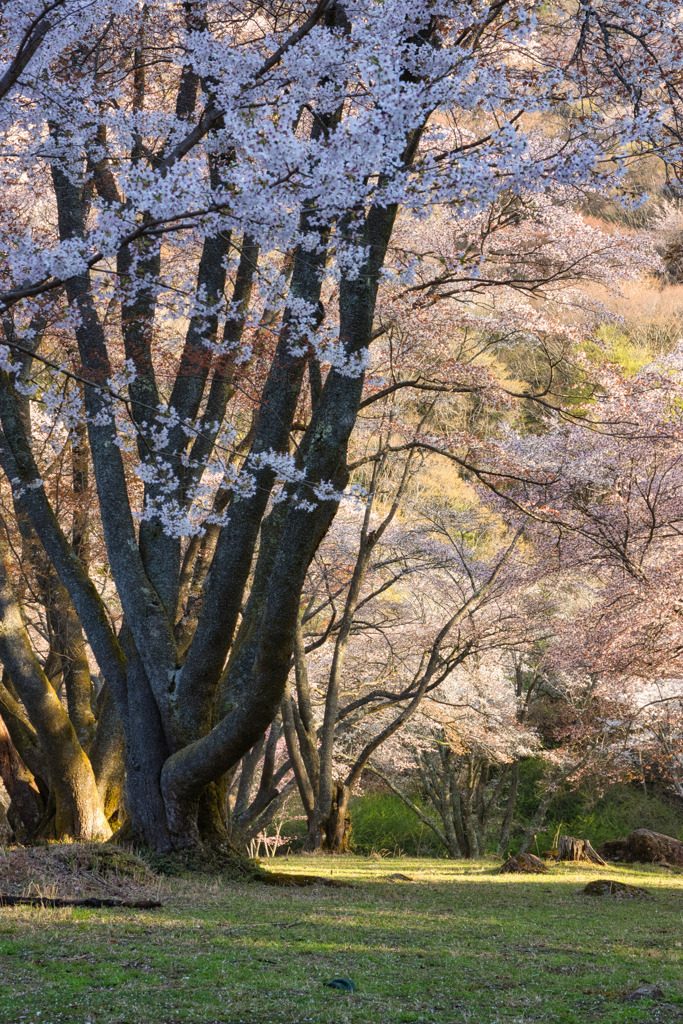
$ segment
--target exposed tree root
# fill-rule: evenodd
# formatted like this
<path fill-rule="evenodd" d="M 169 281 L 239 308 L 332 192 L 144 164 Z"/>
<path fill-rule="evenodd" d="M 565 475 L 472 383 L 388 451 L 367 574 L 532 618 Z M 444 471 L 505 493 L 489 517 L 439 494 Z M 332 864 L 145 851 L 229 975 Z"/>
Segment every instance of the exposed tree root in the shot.
<path fill-rule="evenodd" d="M 50 907 L 51 908 L 66 907 L 105 908 L 156 909 L 164 906 L 161 902 L 154 900 L 141 900 L 137 901 L 106 898 L 88 898 L 76 899 L 49 897 L 39 895 L 29 896 L 18 896 L 0 893 L 0 906 L 16 906 L 20 905 Z"/>

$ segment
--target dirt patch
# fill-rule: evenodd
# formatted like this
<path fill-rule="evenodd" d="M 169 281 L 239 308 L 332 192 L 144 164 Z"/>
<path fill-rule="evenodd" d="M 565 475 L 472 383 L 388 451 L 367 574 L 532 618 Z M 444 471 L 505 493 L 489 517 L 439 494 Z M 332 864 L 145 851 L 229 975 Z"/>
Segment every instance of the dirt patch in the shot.
<path fill-rule="evenodd" d="M 26 848 L 21 846 L 0 850 L 0 891 L 9 895 L 22 896 L 40 895 L 57 898 L 85 898 L 94 897 L 129 900 L 153 899 L 158 895 L 162 881 L 145 863 L 132 853 L 114 845 L 78 843 L 60 844 L 54 843 Z"/>

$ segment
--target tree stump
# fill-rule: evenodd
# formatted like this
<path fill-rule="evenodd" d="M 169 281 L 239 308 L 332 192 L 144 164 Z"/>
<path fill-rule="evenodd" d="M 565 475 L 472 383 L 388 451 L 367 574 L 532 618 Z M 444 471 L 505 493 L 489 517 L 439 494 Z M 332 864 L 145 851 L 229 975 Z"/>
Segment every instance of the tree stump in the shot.
<path fill-rule="evenodd" d="M 578 839 L 570 836 L 560 835 L 558 842 L 558 861 L 568 861 L 575 862 L 588 861 L 598 865 L 605 866 L 605 862 L 593 848 L 590 841 Z"/>

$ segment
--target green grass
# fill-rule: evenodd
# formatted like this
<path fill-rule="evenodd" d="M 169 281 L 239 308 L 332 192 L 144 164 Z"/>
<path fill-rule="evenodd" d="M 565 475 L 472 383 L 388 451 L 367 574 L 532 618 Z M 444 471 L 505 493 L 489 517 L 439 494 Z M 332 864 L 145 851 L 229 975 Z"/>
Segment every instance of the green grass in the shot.
<path fill-rule="evenodd" d="M 356 888 L 284 889 L 198 877 L 169 881 L 162 888 L 163 909 L 155 912 L 15 909 L 0 910 L 0 1021 L 5 1024 L 241 1024 L 533 1024 L 673 1024 L 683 1021 L 683 874 L 649 869 L 557 867 L 548 876 L 498 876 L 491 860 L 468 864 L 431 859 L 292 858 L 278 861 L 277 868 L 293 873 L 305 871 L 355 882 Z M 655 897 L 648 902 L 590 899 L 579 894 L 587 879 L 613 876 L 646 887 Z M 621 1003 L 621 996 L 643 980 L 663 986 L 664 1002 Z M 326 989 L 321 982 L 339 975 L 351 977 L 358 987 L 354 995 Z M 412 876 L 413 882 L 392 881 L 387 877 L 398 870 Z"/>

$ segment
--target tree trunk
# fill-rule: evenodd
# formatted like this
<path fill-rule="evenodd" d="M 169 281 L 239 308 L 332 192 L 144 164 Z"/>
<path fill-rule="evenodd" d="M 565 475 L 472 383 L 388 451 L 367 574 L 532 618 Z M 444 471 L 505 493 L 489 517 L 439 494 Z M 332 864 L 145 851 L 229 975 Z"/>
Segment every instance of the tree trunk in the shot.
<path fill-rule="evenodd" d="M 14 688 L 5 670 L 0 684 L 0 711 L 13 743 L 19 755 L 31 773 L 44 803 L 49 793 L 49 774 L 46 760 L 40 746 L 36 731 L 26 716 L 17 696 L 12 692 Z"/>
<path fill-rule="evenodd" d="M 126 805 L 132 832 L 136 839 L 158 852 L 169 852 L 172 848 L 164 803 L 160 787 L 161 772 L 169 752 L 157 705 L 153 695 L 141 661 L 136 657 L 132 645 L 126 650 L 129 676 L 128 723 L 126 730 Z"/>
<path fill-rule="evenodd" d="M 316 854 L 322 852 L 324 838 L 322 817 L 317 806 L 311 813 L 307 815 L 307 833 L 303 848 L 303 852 Z"/>
<path fill-rule="evenodd" d="M 61 662 L 62 674 L 66 691 L 68 712 L 80 743 L 86 753 L 90 752 L 97 725 L 91 704 L 92 687 L 89 664 L 81 625 L 71 603 L 65 588 L 60 585 L 54 585 L 51 589 L 53 604 L 50 613 Z"/>
<path fill-rule="evenodd" d="M 517 797 L 519 788 L 520 770 L 520 761 L 515 761 L 512 768 L 509 793 L 507 798 L 506 807 L 501 828 L 497 850 L 498 855 L 502 856 L 509 843 Z"/>
<path fill-rule="evenodd" d="M 200 836 L 203 842 L 210 846 L 224 846 L 229 840 L 230 825 L 227 807 L 227 796 L 224 778 L 207 786 L 200 798 L 198 816 L 198 824 Z"/>
<path fill-rule="evenodd" d="M 0 776 L 11 801 L 10 814 L 15 813 L 26 836 L 30 837 L 35 831 L 44 814 L 44 804 L 33 776 L 24 763 L 14 745 L 3 719 L 0 716 Z"/>
<path fill-rule="evenodd" d="M 105 815 L 110 822 L 113 818 L 120 826 L 125 816 L 123 802 L 125 782 L 125 741 L 121 721 L 112 696 L 106 684 L 98 701 L 97 731 L 89 754 Z"/>
<path fill-rule="evenodd" d="M 547 813 L 548 808 L 556 791 L 556 786 L 549 786 L 542 795 L 537 806 L 531 821 L 525 832 L 523 840 L 518 853 L 524 853 L 528 852 L 536 837 L 537 833 L 544 821 Z"/>
<path fill-rule="evenodd" d="M 307 819 L 307 834 L 303 850 L 308 853 L 317 853 L 321 851 L 323 842 L 323 815 L 320 808 L 319 795 L 320 774 L 313 771 L 313 757 L 317 758 L 316 736 L 314 730 L 311 738 L 306 730 L 304 720 L 305 716 L 300 715 L 300 728 L 295 724 L 294 707 L 288 684 L 282 703 L 282 716 L 285 739 L 299 794 Z M 300 623 L 298 628 L 299 642 L 295 642 L 295 660 L 303 659 L 303 644 Z M 308 748 L 308 757 L 304 757 L 304 751 Z M 297 668 L 297 679 L 301 669 Z"/>
<path fill-rule="evenodd" d="M 322 824 L 325 836 L 324 843 L 324 849 L 328 852 L 338 854 L 350 852 L 351 820 L 347 812 L 351 793 L 350 788 L 343 784 L 337 784 L 330 814 Z"/>
<path fill-rule="evenodd" d="M 0 779 L 0 845 L 9 845 L 15 837 L 15 830 L 8 818 L 8 811 L 10 808 L 10 797 Z"/>
<path fill-rule="evenodd" d="M 82 748 L 69 718 L 33 651 L 19 604 L 10 583 L 5 561 L 7 541 L 0 531 L 0 658 L 20 696 L 35 730 L 47 764 L 56 809 L 54 825 L 56 838 L 68 836 L 85 840 L 106 839 L 112 834 L 104 814 L 91 765 Z"/>

